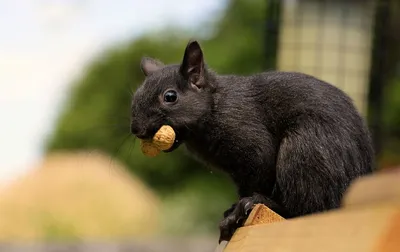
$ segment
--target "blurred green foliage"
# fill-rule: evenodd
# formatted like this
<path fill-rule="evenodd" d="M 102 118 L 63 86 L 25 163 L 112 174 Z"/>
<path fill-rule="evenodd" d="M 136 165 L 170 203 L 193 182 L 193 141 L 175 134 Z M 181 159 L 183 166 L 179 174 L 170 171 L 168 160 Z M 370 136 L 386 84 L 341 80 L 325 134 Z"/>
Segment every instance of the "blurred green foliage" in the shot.
<path fill-rule="evenodd" d="M 400 126 L 400 79 L 397 79 L 392 81 L 389 85 L 384 91 L 384 98 L 385 96 L 384 103 L 384 107 L 389 109 L 386 109 L 383 115 L 384 124 L 389 126 L 390 127 L 396 126 Z M 397 128 L 397 131 L 400 131 L 400 128 Z"/>
<path fill-rule="evenodd" d="M 400 164 L 400 156 L 399 152 L 400 148 L 400 76 L 398 76 L 393 78 L 385 88 L 384 90 L 383 109 L 383 113 L 382 117 L 383 121 L 383 128 L 384 136 L 383 143 L 384 141 L 384 146 L 380 160 L 380 164 L 381 168 L 391 168 Z"/>
<path fill-rule="evenodd" d="M 140 151 L 139 142 L 129 135 L 129 123 L 131 94 L 142 81 L 144 77 L 139 67 L 141 56 L 155 57 L 166 63 L 176 63 L 181 61 L 186 44 L 190 35 L 175 28 L 152 34 L 147 34 L 126 44 L 120 44 L 104 52 L 85 69 L 85 74 L 75 82 L 61 113 L 53 133 L 48 140 L 47 151 L 90 149 L 98 149 L 110 154 L 127 165 L 132 172 L 140 177 L 158 193 L 164 200 L 166 208 L 166 219 L 171 219 L 165 224 L 166 232 L 200 232 L 217 231 L 217 224 L 225 210 L 234 202 L 236 193 L 233 185 L 226 175 L 199 164 L 186 155 L 181 148 L 171 154 L 163 154 L 156 158 L 145 157 Z M 265 55 L 263 51 L 266 0 L 231 0 L 228 4 L 221 18 L 214 20 L 212 34 L 205 38 L 198 38 L 204 49 L 206 62 L 214 69 L 221 73 L 233 72 L 246 74 L 261 71 L 265 65 Z M 172 218 L 182 218 L 182 214 L 188 222 L 179 226 L 173 225 Z M 199 26 L 199 30 L 207 29 Z"/>

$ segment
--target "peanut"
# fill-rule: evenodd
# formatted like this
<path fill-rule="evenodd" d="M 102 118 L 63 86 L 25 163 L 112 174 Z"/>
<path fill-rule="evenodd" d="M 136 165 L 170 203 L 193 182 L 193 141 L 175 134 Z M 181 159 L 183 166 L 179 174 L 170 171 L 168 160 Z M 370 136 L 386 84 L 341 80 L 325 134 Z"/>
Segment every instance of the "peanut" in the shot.
<path fill-rule="evenodd" d="M 172 127 L 168 125 L 164 125 L 157 131 L 152 140 L 143 140 L 141 141 L 141 145 L 142 153 L 147 156 L 154 157 L 158 155 L 162 150 L 166 150 L 170 149 L 173 145 L 176 137 L 175 133 Z"/>

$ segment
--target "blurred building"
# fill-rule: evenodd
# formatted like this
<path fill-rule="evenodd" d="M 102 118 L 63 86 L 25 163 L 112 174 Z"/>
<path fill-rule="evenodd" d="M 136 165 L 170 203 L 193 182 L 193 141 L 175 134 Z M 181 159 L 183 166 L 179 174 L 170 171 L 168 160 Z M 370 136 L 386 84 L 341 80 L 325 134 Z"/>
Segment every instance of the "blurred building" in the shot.
<path fill-rule="evenodd" d="M 382 138 L 382 111 L 383 89 L 395 70 L 395 63 L 399 61 L 399 37 L 398 29 L 400 8 L 399 1 L 393 0 L 268 0 L 266 44 L 267 57 L 275 57 L 276 66 L 278 70 L 303 72 L 317 77 L 338 87 L 350 95 L 359 111 L 368 119 L 374 138 L 376 153 L 380 152 Z"/>
<path fill-rule="evenodd" d="M 315 76 L 339 87 L 351 96 L 361 113 L 365 114 L 367 109 L 369 71 L 371 63 L 373 32 L 374 8 L 373 1 L 295 1 L 285 0 L 282 7 L 277 64 L 278 68 L 283 70 L 304 72 Z"/>

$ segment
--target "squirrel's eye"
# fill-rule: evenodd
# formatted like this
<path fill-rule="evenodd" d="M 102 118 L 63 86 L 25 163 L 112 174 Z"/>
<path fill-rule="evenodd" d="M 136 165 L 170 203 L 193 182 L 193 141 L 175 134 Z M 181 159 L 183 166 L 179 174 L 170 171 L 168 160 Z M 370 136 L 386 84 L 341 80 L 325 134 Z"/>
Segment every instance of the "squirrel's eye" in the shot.
<path fill-rule="evenodd" d="M 172 90 L 170 90 L 164 93 L 164 101 L 167 103 L 172 103 L 176 102 L 177 98 L 178 98 L 177 95 L 176 91 Z"/>

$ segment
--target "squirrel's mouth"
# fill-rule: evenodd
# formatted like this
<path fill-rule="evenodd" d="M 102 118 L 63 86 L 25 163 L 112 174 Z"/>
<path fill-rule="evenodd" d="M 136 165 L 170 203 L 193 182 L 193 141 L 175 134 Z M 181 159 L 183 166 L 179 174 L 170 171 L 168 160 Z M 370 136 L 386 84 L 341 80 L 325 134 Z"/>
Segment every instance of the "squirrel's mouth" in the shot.
<path fill-rule="evenodd" d="M 184 141 L 184 134 L 181 130 L 177 129 L 174 128 L 175 132 L 175 139 L 173 144 L 170 149 L 164 150 L 163 151 L 164 153 L 168 153 L 173 151 L 177 149 Z"/>
<path fill-rule="evenodd" d="M 168 153 L 173 151 L 179 147 L 182 143 L 182 141 L 177 138 L 176 138 L 171 148 L 167 149 L 168 150 L 163 150 L 164 153 Z"/>

